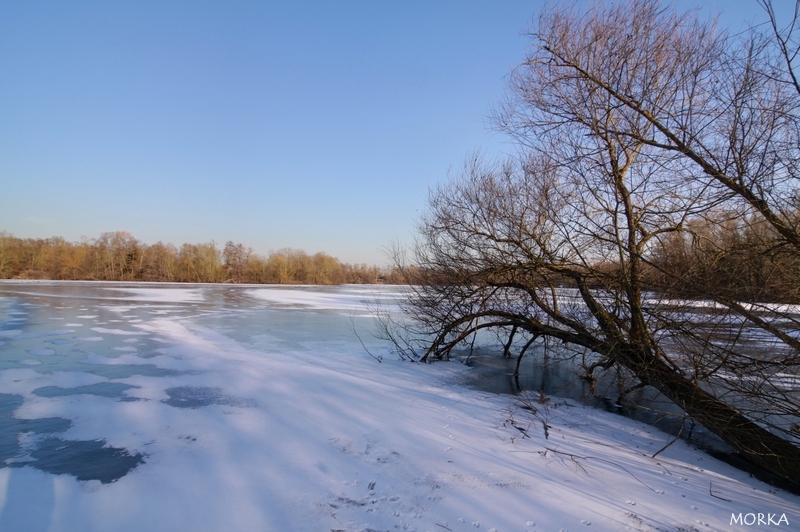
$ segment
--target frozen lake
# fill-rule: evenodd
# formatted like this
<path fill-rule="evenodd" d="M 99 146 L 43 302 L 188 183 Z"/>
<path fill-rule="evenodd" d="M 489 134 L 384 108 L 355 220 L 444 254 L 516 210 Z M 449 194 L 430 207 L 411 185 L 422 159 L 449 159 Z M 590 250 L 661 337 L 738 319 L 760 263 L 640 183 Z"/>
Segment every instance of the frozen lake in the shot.
<path fill-rule="evenodd" d="M 185 384 L 214 377 L 201 369 L 174 363 L 187 336 L 175 337 L 174 320 L 223 335 L 266 353 L 310 351 L 324 343 L 326 353 L 334 346 L 345 347 L 357 340 L 353 330 L 357 320 L 372 316 L 366 312 L 367 304 L 382 296 L 375 287 L 322 287 L 290 288 L 212 285 L 200 286 L 109 283 L 0 283 L 0 370 L 26 370 L 30 383 L 49 384 L 30 389 L 31 396 L 63 402 L 91 401 L 124 403 L 150 401 L 154 392 L 168 397 L 160 401 L 171 407 L 194 409 L 211 405 L 257 407 L 254 400 L 223 393 L 220 387 Z M 0 392 L 0 421 L 4 429 L 0 437 L 0 458 L 11 467 L 29 466 L 53 473 L 68 473 L 81 480 L 115 481 L 144 461 L 144 454 L 110 446 L 106 439 L 74 440 L 61 436 L 74 426 L 70 418 L 55 417 L 28 419 L 11 415 L 23 405 L 26 394 L 5 393 Z M 35 400 L 25 404 L 30 409 Z"/>
<path fill-rule="evenodd" d="M 398 290 L 389 286 L 302 287 L 51 282 L 0 282 L 0 530 L 485 530 L 537 530 L 580 529 L 611 530 L 700 529 L 726 529 L 732 512 L 771 510 L 800 524 L 799 500 L 678 442 L 654 459 L 648 457 L 670 440 L 654 428 L 562 399 L 536 406 L 534 418 L 514 397 L 489 393 L 462 386 L 472 369 L 458 363 L 421 366 L 399 360 L 373 334 L 375 317 L 366 306 L 379 300 L 390 309 Z"/>
<path fill-rule="evenodd" d="M 234 416 L 247 408 L 254 411 L 266 408 L 242 387 L 254 385 L 250 379 L 231 378 L 237 351 L 254 349 L 258 357 L 302 355 L 332 359 L 338 354 L 352 354 L 357 338 L 352 329 L 361 327 L 365 317 L 371 320 L 363 302 L 381 297 L 374 287 L 309 287 L 296 289 L 282 287 L 58 282 L 2 282 L 0 286 L 0 458 L 7 469 L 29 467 L 53 475 L 67 475 L 79 480 L 107 484 L 117 481 L 138 467 L 157 467 L 164 444 L 185 446 L 208 438 L 203 430 L 220 430 L 216 422 L 204 427 L 198 412 L 205 407 L 219 407 L 209 416 Z M 44 524 L 44 517 L 20 510 L 34 501 L 15 501 L 15 479 L 21 474 L 6 470 L 6 503 L 0 524 L 4 531 L 10 526 L 30 530 Z M 229 349 L 211 364 L 197 356 L 225 334 Z M 225 367 L 215 372 L 217 363 Z"/>

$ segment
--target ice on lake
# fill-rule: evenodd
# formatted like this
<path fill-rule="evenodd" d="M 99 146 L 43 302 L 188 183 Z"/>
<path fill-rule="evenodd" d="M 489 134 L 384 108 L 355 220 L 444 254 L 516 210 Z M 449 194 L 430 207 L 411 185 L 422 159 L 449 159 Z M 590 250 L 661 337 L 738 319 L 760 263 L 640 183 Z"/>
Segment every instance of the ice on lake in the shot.
<path fill-rule="evenodd" d="M 520 406 L 519 399 L 462 386 L 472 368 L 456 363 L 420 365 L 400 361 L 389 346 L 372 336 L 377 301 L 383 309 L 394 309 L 399 288 L 364 286 L 312 287 L 43 282 L 1 282 L 0 287 L 0 530 L 232 531 L 381 530 L 588 530 L 727 529 L 732 511 L 786 513 L 790 523 L 800 523 L 799 499 L 752 478 L 678 441 L 654 458 L 650 457 L 672 438 L 647 425 L 557 398 L 538 406 L 538 418 Z"/>

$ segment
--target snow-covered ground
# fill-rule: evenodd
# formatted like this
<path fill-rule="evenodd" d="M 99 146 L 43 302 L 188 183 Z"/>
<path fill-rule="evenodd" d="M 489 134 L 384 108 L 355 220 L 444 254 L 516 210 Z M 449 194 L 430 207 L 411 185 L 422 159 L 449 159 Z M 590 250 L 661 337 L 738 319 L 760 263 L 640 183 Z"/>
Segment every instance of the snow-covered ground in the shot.
<path fill-rule="evenodd" d="M 0 531 L 362 531 L 371 530 L 470 531 L 800 529 L 800 498 L 767 485 L 678 441 L 653 457 L 672 438 L 647 425 L 553 397 L 546 402 L 530 400 L 535 416 L 514 397 L 480 392 L 456 384 L 471 369 L 457 363 L 419 365 L 398 361 L 384 344 L 370 336 L 373 321 L 359 301 L 372 299 L 374 287 L 316 287 L 144 286 L 74 283 L 1 283 L 0 288 L 0 388 L 8 415 L 0 414 L 0 427 L 17 439 L 0 441 L 5 467 L 0 468 Z M 114 482 L 92 468 L 92 463 L 127 464 Z M 72 442 L 82 442 L 82 452 L 69 455 Z M 76 463 L 58 464 L 58 457 L 66 454 Z M 89 443 L 100 439 L 107 453 Z M 391 300 L 388 286 L 382 297 Z"/>

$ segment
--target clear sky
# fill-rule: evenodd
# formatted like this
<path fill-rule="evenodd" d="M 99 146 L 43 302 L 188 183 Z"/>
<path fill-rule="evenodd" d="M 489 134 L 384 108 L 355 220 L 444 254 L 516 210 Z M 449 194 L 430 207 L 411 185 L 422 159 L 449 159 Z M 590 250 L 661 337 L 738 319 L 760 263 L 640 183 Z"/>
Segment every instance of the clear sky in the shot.
<path fill-rule="evenodd" d="M 528 40 L 523 36 L 543 2 L 514 0 L 210 1 L 7 1 L 0 2 L 0 229 L 23 238 L 61 236 L 72 242 L 108 231 L 126 230 L 145 243 L 240 242 L 263 254 L 286 247 L 331 254 L 346 262 L 384 264 L 384 251 L 393 241 L 410 242 L 418 216 L 424 211 L 428 189 L 446 178 L 467 154 L 479 149 L 489 157 L 514 149 L 488 125 L 491 108 L 503 95 L 507 75 L 524 57 Z M 722 23 L 736 25 L 763 18 L 755 0 L 727 1 L 704 2 L 725 11 Z"/>

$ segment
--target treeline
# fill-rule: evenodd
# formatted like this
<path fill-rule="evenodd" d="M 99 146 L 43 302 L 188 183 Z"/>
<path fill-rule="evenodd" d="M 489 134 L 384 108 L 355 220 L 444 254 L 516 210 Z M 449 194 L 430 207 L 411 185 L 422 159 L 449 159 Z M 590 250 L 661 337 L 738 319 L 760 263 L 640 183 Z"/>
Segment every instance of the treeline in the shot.
<path fill-rule="evenodd" d="M 687 220 L 681 230 L 666 232 L 653 240 L 642 255 L 643 265 L 641 276 L 642 289 L 665 296 L 685 299 L 796 304 L 800 304 L 800 254 L 783 240 L 773 227 L 752 213 L 717 209 Z M 621 284 L 626 272 L 619 262 L 606 258 L 587 262 L 579 268 L 591 287 L 598 290 L 608 290 Z M 454 284 L 452 273 L 447 273 L 445 268 L 405 264 L 397 266 L 396 272 L 402 272 L 403 283 L 412 285 L 447 286 Z M 576 288 L 574 279 L 555 270 L 547 274 L 547 285 Z"/>
<path fill-rule="evenodd" d="M 781 237 L 774 228 L 760 217 L 735 211 L 716 210 L 688 222 L 683 231 L 666 233 L 649 254 L 648 285 L 656 291 L 691 298 L 705 298 L 712 297 L 729 301 L 749 301 L 800 303 L 800 254 Z M 796 218 L 786 223 L 796 226 Z"/>
<path fill-rule="evenodd" d="M 736 211 L 714 210 L 686 221 L 681 231 L 665 232 L 653 241 L 642 257 L 644 263 L 641 275 L 642 288 L 665 296 L 683 299 L 773 303 L 800 303 L 800 254 L 785 242 L 769 224 L 754 215 Z M 595 288 L 602 289 L 619 284 L 625 272 L 617 261 L 603 260 L 587 265 L 587 275 L 596 279 Z M 556 283 L 565 286 L 574 286 L 574 282 L 565 276 L 556 278 Z"/>
<path fill-rule="evenodd" d="M 254 253 L 252 249 L 229 241 L 221 248 L 214 243 L 184 244 L 178 247 L 160 242 L 150 245 L 140 242 L 129 233 L 120 231 L 101 234 L 99 238 L 73 243 L 59 237 L 43 239 L 22 239 L 0 231 L 0 278 L 7 279 L 93 280 L 120 281 L 279 284 L 359 284 L 392 283 L 396 281 L 393 271 L 375 266 L 346 264 L 325 253 L 308 254 L 300 250 L 284 249 L 265 256 Z"/>

